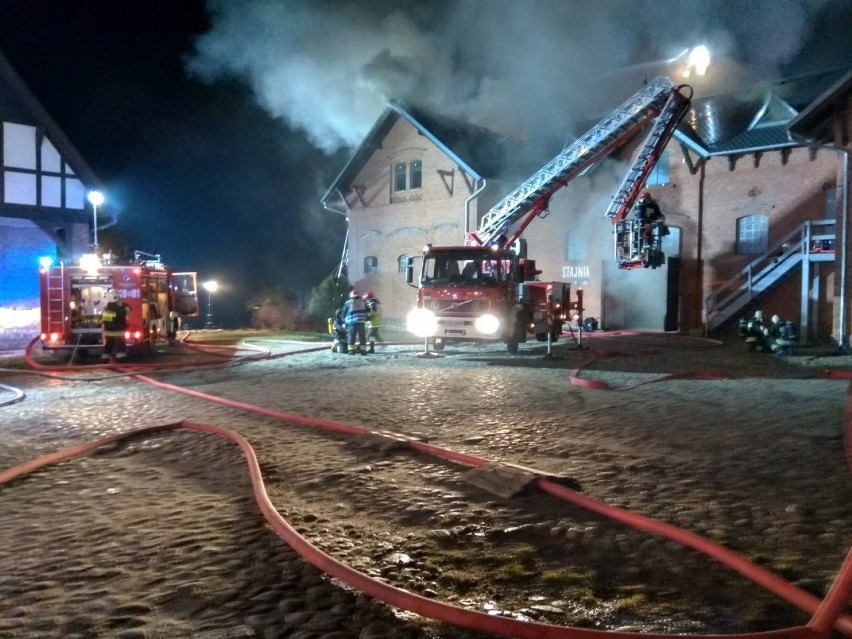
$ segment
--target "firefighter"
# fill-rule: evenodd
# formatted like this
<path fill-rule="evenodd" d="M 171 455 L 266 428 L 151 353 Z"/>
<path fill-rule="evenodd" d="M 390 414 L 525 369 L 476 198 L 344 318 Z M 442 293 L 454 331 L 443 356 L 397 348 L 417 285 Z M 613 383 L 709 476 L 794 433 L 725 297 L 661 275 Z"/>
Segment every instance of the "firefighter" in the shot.
<path fill-rule="evenodd" d="M 772 316 L 770 325 L 767 329 L 767 340 L 771 351 L 776 354 L 781 355 L 786 355 L 791 354 L 793 345 L 795 342 L 791 327 L 792 323 L 782 320 L 778 314 Z"/>
<path fill-rule="evenodd" d="M 642 194 L 635 208 L 635 218 L 640 222 L 641 226 L 642 241 L 649 248 L 651 244 L 655 227 L 660 228 L 660 236 L 667 234 L 664 224 L 666 219 L 659 206 L 651 196 L 650 192 L 646 190 Z"/>
<path fill-rule="evenodd" d="M 754 316 L 746 322 L 745 333 L 745 339 L 747 347 L 749 351 L 765 351 L 769 349 L 768 336 L 769 331 L 764 320 L 764 314 L 762 310 L 756 310 Z"/>
<path fill-rule="evenodd" d="M 124 333 L 127 327 L 127 316 L 129 308 L 127 304 L 120 299 L 119 291 L 110 288 L 107 293 L 107 303 L 101 314 L 103 335 L 104 352 L 101 359 L 119 358 L 125 358 L 127 354 L 124 338 Z"/>
<path fill-rule="evenodd" d="M 368 348 L 367 352 L 371 354 L 375 352 L 375 345 L 376 341 L 382 342 L 379 332 L 382 322 L 382 317 L 380 307 L 380 303 L 373 293 L 368 291 L 363 297 L 367 307 L 367 323 L 366 321 Z"/>
<path fill-rule="evenodd" d="M 329 318 L 329 332 L 332 337 L 332 345 L 331 350 L 335 353 L 343 353 L 347 351 L 348 340 L 347 329 L 344 320 L 342 310 L 337 310 L 333 318 Z"/>
<path fill-rule="evenodd" d="M 348 354 L 353 355 L 359 353 L 363 355 L 367 355 L 366 346 L 366 323 L 368 312 L 366 303 L 359 293 L 356 289 L 352 289 L 349 294 L 349 298 L 344 304 L 343 309 L 344 320 L 347 328 L 348 338 Z M 359 343 L 356 345 L 356 338 Z"/>

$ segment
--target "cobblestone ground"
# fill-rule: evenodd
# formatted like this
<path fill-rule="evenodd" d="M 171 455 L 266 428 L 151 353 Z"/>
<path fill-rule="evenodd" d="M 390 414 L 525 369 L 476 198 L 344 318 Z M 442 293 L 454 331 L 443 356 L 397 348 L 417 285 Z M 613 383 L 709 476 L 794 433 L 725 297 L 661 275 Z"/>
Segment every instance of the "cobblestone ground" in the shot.
<path fill-rule="evenodd" d="M 154 374 L 159 381 L 248 404 L 375 430 L 402 433 L 492 461 L 523 465 L 563 479 L 585 496 L 657 518 L 708 537 L 817 595 L 824 594 L 852 541 L 852 486 L 844 450 L 843 425 L 847 382 L 818 376 L 825 367 L 849 364 L 845 358 L 777 358 L 695 340 L 644 336 L 596 336 L 582 349 L 559 343 L 548 358 L 542 345 L 528 345 L 515 357 L 495 347 L 458 346 L 428 358 L 413 346 L 386 346 L 367 358 L 316 352 L 232 365 Z M 352 437 L 192 398 L 126 377 L 74 382 L 6 369 L 0 383 L 23 390 L 25 399 L 0 408 L 0 469 L 76 443 L 132 429 L 183 420 L 215 424 L 240 432 L 255 447 L 271 497 L 280 513 L 315 544 L 361 571 L 420 594 L 495 614 L 562 625 L 651 632 L 744 632 L 804 623 L 807 615 L 698 553 L 531 490 L 506 498 L 477 487 L 467 467 L 402 448 L 384 449 L 368 437 Z M 396 611 L 323 577 L 278 539 L 258 513 L 240 451 L 215 435 L 177 431 L 129 441 L 52 467 L 0 487 L 0 637 L 253 637 L 340 638 L 485 636 Z M 647 384 L 662 374 L 701 370 L 727 373 L 732 379 L 673 379 Z M 572 386 L 568 374 L 588 362 L 581 377 L 607 382 L 610 391 Z M 304 349 L 306 344 L 256 342 L 274 353 Z"/>

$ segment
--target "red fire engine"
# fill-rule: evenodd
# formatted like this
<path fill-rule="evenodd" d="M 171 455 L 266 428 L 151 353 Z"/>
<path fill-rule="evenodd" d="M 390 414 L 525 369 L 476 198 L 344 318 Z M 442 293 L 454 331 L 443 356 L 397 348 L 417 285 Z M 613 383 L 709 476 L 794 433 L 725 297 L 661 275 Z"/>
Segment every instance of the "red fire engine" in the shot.
<path fill-rule="evenodd" d="M 541 282 L 534 279 L 540 272 L 532 261 L 510 249 L 533 220 L 546 214 L 552 195 L 577 176 L 648 128 L 645 140 L 606 214 L 616 225 L 616 258 L 620 268 L 658 267 L 664 263 L 659 234 L 648 239 L 643 237 L 639 221 L 624 219 L 638 197 L 639 191 L 688 108 L 691 96 L 681 92 L 687 85 L 676 86 L 670 78 L 660 77 L 649 83 L 484 214 L 476 231 L 469 234 L 465 246 L 425 247 L 421 268 L 416 306 L 408 316 L 408 330 L 426 340 L 426 346 L 440 351 L 447 342 L 505 341 L 508 351 L 514 353 L 530 333 L 541 341 L 557 340 L 571 308 L 582 314 L 582 299 L 572 304 L 569 300 L 570 284 L 563 282 Z M 406 273 L 408 284 L 414 284 L 413 263 L 409 263 Z"/>
<path fill-rule="evenodd" d="M 127 327 L 123 337 L 128 350 L 151 355 L 158 340 L 173 341 L 180 326 L 181 318 L 198 316 L 197 273 L 174 273 L 160 261 L 160 255 L 151 255 L 136 251 L 132 260 L 119 263 L 112 254 L 105 254 L 101 259 L 94 255 L 84 256 L 78 263 L 43 266 L 39 273 L 40 282 L 42 343 L 44 349 L 65 349 L 75 352 L 102 348 L 102 312 L 107 303 L 107 293 L 112 289 L 118 292 L 121 300 L 127 307 Z"/>

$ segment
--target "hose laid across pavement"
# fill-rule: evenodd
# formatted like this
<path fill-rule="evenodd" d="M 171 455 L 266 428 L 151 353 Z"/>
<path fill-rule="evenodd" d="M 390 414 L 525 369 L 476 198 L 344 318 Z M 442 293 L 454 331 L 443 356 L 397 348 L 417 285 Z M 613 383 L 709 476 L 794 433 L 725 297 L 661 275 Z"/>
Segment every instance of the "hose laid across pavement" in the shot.
<path fill-rule="evenodd" d="M 545 639 L 579 639 L 607 637 L 648 638 L 673 636 L 609 631 L 598 631 L 528 622 L 471 611 L 423 597 L 378 581 L 339 562 L 312 545 L 292 528 L 277 512 L 267 496 L 255 454 L 249 443 L 237 433 L 216 426 L 189 422 L 180 422 L 133 431 L 74 447 L 19 465 L 0 473 L 0 485 L 45 466 L 127 438 L 181 428 L 213 433 L 227 437 L 239 445 L 247 459 L 257 502 L 264 516 L 279 536 L 311 563 L 330 575 L 365 593 L 396 607 L 462 627 L 513 637 Z M 818 598 L 710 540 L 667 523 L 604 504 L 539 476 L 535 483 L 540 489 L 566 501 L 643 530 L 668 538 L 705 554 L 754 581 L 813 616 L 807 625 L 775 631 L 722 636 L 736 638 L 827 638 L 833 628 L 852 638 L 852 618 L 844 614 L 852 592 L 852 549 L 848 555 L 825 599 Z M 367 434 L 365 429 L 320 419 L 282 412 L 222 398 L 160 382 L 131 369 L 122 372 L 158 387 L 208 401 L 275 418 L 354 435 Z M 410 449 L 474 466 L 482 466 L 491 462 L 481 458 L 440 448 L 420 441 L 408 440 Z M 848 389 L 845 428 L 847 455 L 852 471 L 852 409 L 852 383 Z M 693 377 L 697 374 L 677 374 L 653 380 Z M 579 368 L 572 372 L 572 382 L 579 379 Z M 609 388 L 604 382 L 586 387 Z M 722 377 L 716 373 L 708 373 L 706 377 Z"/>
<path fill-rule="evenodd" d="M 263 515 L 278 536 L 310 563 L 330 576 L 336 578 L 359 591 L 388 604 L 426 617 L 473 630 L 523 639 L 668 639 L 674 635 L 594 630 L 523 621 L 462 608 L 415 594 L 375 579 L 337 560 L 312 544 L 295 530 L 277 511 L 266 492 L 257 456 L 247 440 L 235 432 L 213 425 L 190 422 L 178 422 L 135 430 L 71 447 L 18 465 L 0 473 L 0 486 L 42 468 L 126 439 L 178 429 L 186 429 L 215 434 L 228 438 L 240 447 L 247 461 L 256 501 Z M 717 635 L 689 635 L 710 639 L 828 639 L 833 626 L 846 634 L 850 632 L 849 619 L 841 615 L 852 592 L 852 552 L 850 552 L 826 598 L 819 603 L 808 625 L 764 632 Z"/>

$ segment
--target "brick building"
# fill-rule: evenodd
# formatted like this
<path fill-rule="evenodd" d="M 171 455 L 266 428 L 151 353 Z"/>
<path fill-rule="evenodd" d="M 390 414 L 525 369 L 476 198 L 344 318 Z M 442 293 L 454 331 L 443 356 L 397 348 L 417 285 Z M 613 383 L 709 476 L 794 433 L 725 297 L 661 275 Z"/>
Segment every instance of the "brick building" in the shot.
<path fill-rule="evenodd" d="M 842 233 L 847 233 L 850 73 L 843 69 L 753 87 L 733 93 L 695 100 L 646 185 L 664 210 L 671 233 L 665 240 L 666 265 L 657 269 L 620 269 L 614 258 L 613 224 L 602 217 L 627 168 L 631 148 L 605 160 L 554 194 L 547 216 L 533 222 L 524 233 L 529 256 L 535 258 L 543 281 L 571 281 L 573 290 L 583 287 L 585 316 L 598 318 L 603 327 L 724 335 L 735 333 L 738 319 L 758 308 L 796 322 L 807 341 L 847 341 L 849 315 L 841 312 L 847 279 L 841 256 L 848 260 Z M 404 283 L 400 265 L 406 255 L 418 255 L 423 244 L 459 244 L 492 204 L 521 182 L 504 176 L 513 151 L 508 139 L 392 102 L 323 197 L 324 207 L 346 216 L 350 224 L 345 253 L 348 277 L 359 288 L 370 289 L 382 300 L 387 321 L 400 324 L 413 302 L 414 292 Z"/>
<path fill-rule="evenodd" d="M 98 187 L 94 173 L 4 57 L 0 54 L 0 167 L 2 174 L 0 181 L 0 349 L 21 347 L 38 334 L 40 328 L 38 311 L 39 305 L 38 270 L 40 258 L 74 259 L 92 249 L 91 225 L 93 213 L 86 197 L 88 190 Z"/>

